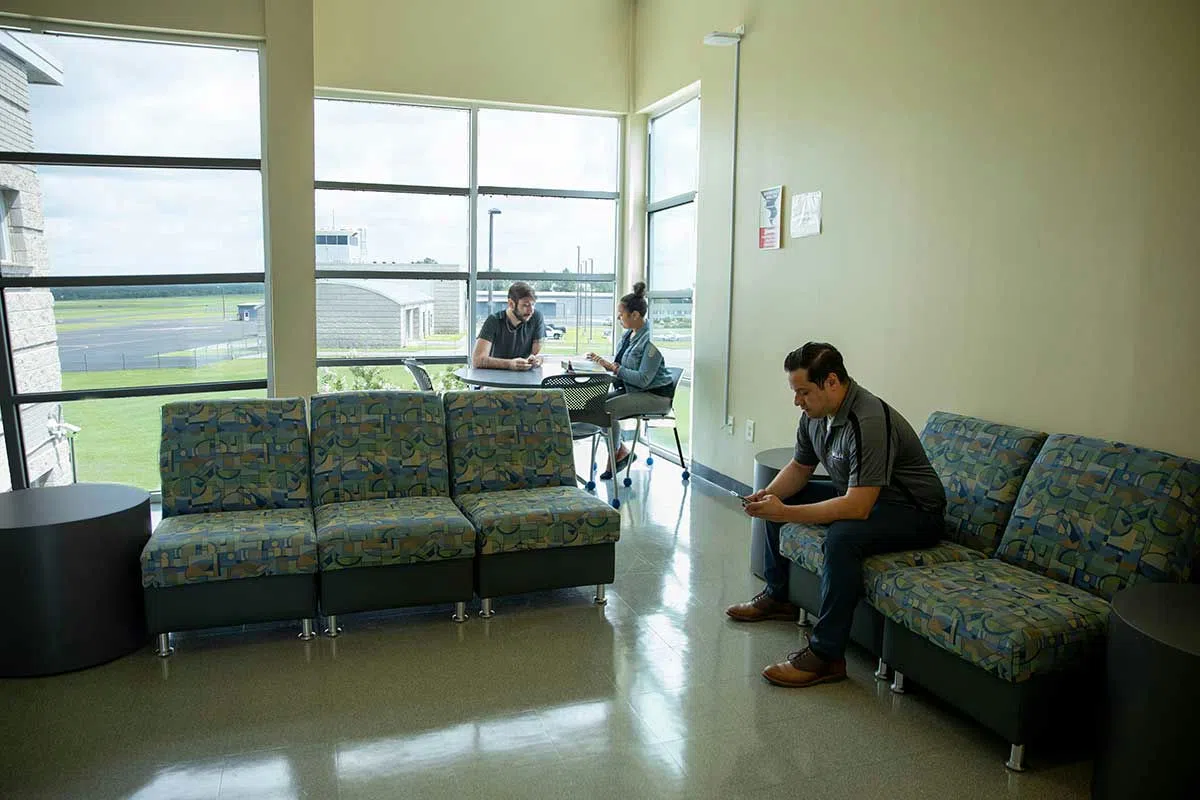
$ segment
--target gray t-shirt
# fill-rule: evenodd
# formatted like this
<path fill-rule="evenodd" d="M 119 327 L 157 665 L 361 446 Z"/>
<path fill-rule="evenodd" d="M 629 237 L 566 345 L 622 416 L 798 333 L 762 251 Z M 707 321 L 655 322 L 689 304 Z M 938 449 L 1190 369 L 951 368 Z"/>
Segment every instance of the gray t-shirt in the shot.
<path fill-rule="evenodd" d="M 946 505 L 945 490 L 914 430 L 900 414 L 851 379 L 846 399 L 833 418 L 812 419 L 803 414 L 798 427 L 794 461 L 807 466 L 824 465 L 838 493 L 843 495 L 851 486 L 881 487 L 880 502 L 919 507 L 925 511 L 943 512 Z"/>
<path fill-rule="evenodd" d="M 496 358 L 525 358 L 531 355 L 534 341 L 543 339 L 545 335 L 544 322 L 541 313 L 535 310 L 529 320 L 514 328 L 507 316 L 507 310 L 502 310 L 485 318 L 477 338 L 490 341 L 492 345 L 490 356 Z"/>

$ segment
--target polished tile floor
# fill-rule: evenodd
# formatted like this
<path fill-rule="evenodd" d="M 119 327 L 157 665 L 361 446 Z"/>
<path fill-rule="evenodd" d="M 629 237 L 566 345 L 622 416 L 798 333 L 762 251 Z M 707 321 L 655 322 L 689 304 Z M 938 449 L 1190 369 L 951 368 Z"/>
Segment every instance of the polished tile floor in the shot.
<path fill-rule="evenodd" d="M 861 651 L 850 654 L 850 681 L 803 690 L 776 689 L 759 678 L 761 667 L 801 645 L 804 631 L 786 622 L 739 626 L 723 617 L 723 606 L 748 597 L 758 588 L 747 567 L 749 526 L 736 500 L 699 480 L 684 485 L 675 466 L 659 461 L 651 468 L 638 463 L 623 511 L 624 528 L 607 607 L 592 606 L 590 588 L 497 600 L 495 618 L 453 624 L 449 607 L 343 617 L 344 636 L 301 643 L 290 625 L 177 635 L 175 656 L 160 661 L 149 648 L 105 666 L 53 678 L 0 681 L 0 798 L 584 798 L 1086 798 L 1091 762 L 1030 752 L 1032 771 L 1016 776 L 1003 768 L 1008 745 L 919 692 L 896 697 L 872 677 L 873 664 Z"/>

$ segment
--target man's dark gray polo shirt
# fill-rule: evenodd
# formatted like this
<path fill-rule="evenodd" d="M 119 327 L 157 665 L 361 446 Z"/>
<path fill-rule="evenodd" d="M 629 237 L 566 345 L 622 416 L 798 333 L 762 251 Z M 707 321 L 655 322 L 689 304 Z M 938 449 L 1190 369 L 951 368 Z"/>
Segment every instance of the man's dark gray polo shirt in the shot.
<path fill-rule="evenodd" d="M 881 400 L 851 380 L 843 403 L 832 418 L 812 419 L 803 414 L 798 427 L 794 459 L 802 465 L 815 467 L 819 463 L 824 466 L 839 494 L 845 494 L 849 487 L 881 487 L 880 502 L 919 507 L 928 511 L 943 511 L 946 504 L 944 487 L 932 467 L 916 433 L 905 419 L 893 409 L 887 408 Z"/>

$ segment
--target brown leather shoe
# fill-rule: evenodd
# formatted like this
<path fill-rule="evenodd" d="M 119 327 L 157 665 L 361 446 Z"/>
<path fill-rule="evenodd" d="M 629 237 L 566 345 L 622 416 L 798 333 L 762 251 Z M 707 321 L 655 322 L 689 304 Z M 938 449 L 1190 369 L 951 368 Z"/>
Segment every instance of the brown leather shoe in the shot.
<path fill-rule="evenodd" d="M 762 674 L 770 683 L 780 686 L 792 688 L 803 688 L 821 683 L 839 681 L 846 678 L 846 660 L 826 661 L 815 654 L 811 649 L 806 647 L 802 650 L 789 654 L 787 661 L 769 666 L 763 670 Z"/>
<path fill-rule="evenodd" d="M 726 609 L 726 614 L 734 620 L 742 622 L 756 622 L 768 620 L 783 620 L 796 622 L 799 612 L 798 608 L 789 602 L 776 600 L 770 597 L 765 589 L 754 597 L 751 601 L 731 606 Z"/>

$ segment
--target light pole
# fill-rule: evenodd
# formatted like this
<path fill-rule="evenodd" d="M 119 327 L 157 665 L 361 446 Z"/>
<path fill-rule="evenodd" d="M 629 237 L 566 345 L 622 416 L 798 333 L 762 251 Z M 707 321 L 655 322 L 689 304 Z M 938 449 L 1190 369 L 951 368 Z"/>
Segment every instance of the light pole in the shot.
<path fill-rule="evenodd" d="M 494 217 L 502 213 L 500 209 L 492 208 L 487 211 L 489 218 L 488 251 L 488 272 L 491 273 L 493 269 L 494 239 Z M 489 316 L 492 312 L 492 282 L 489 273 L 487 299 L 487 313 Z"/>

